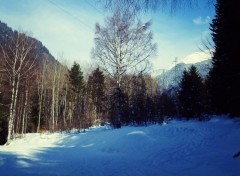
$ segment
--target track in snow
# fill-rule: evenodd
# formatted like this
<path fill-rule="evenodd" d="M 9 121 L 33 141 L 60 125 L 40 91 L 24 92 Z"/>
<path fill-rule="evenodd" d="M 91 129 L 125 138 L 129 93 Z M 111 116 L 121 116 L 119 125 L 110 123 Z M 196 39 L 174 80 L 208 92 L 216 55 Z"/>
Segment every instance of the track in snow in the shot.
<path fill-rule="evenodd" d="M 46 135 L 30 134 L 24 139 L 14 140 L 10 146 L 0 146 L 0 171 L 1 175 L 8 176 L 16 175 L 21 176 L 36 175 L 63 176 L 67 175 L 108 176 L 121 176 L 132 175 L 136 176 L 155 175 L 168 176 L 177 175 L 192 176 L 213 175 L 224 176 L 228 175 L 236 176 L 240 175 L 240 158 L 233 159 L 232 155 L 240 150 L 240 124 L 228 119 L 216 119 L 206 122 L 201 122 L 191 121 L 187 122 L 173 121 L 169 124 L 161 126 L 159 125 L 154 125 L 146 127 L 125 127 L 113 130 L 99 129 L 91 130 L 85 133 L 75 134 L 54 134 Z"/>

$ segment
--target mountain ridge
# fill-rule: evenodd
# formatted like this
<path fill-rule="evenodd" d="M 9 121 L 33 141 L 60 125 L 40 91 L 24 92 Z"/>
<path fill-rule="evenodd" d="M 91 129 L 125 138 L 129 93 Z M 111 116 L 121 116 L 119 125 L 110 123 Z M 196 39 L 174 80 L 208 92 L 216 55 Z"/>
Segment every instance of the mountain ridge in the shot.
<path fill-rule="evenodd" d="M 37 39 L 30 36 L 28 36 L 29 39 L 34 41 L 36 43 L 35 48 L 37 52 L 38 53 L 36 53 L 38 57 L 37 58 L 38 61 L 41 62 L 43 58 L 44 58 L 52 62 L 56 62 L 56 60 L 51 54 L 47 48 L 43 45 L 41 41 Z M 0 45 L 4 46 L 8 43 L 10 39 L 14 34 L 15 33 L 19 31 L 14 30 L 5 23 L 0 20 Z"/>
<path fill-rule="evenodd" d="M 203 59 L 202 61 L 194 63 L 187 63 L 181 62 L 177 64 L 173 67 L 166 71 L 156 77 L 159 86 L 162 91 L 163 89 L 167 90 L 174 87 L 178 87 L 179 84 L 182 78 L 183 71 L 186 69 L 189 69 L 192 65 L 196 66 L 197 69 L 201 77 L 204 79 L 206 78 L 210 69 L 212 65 L 211 61 L 213 61 L 209 58 L 207 59 Z"/>

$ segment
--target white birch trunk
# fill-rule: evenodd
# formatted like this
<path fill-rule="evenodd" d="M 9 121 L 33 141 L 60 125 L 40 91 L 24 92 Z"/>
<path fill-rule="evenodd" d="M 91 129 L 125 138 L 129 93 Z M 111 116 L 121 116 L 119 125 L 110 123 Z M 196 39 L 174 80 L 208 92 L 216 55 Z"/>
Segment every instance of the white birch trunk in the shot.
<path fill-rule="evenodd" d="M 27 112 L 25 111 L 27 111 L 28 101 L 28 94 L 29 90 L 28 89 L 28 84 L 26 90 L 25 95 L 24 109 L 23 113 L 22 126 L 21 136 L 22 135 L 23 137 L 25 126 L 25 121 Z"/>
<path fill-rule="evenodd" d="M 10 142 L 11 136 L 12 136 L 13 122 L 13 111 L 14 105 L 15 89 L 15 78 L 13 78 L 12 85 L 12 93 L 11 97 L 10 112 L 9 116 L 8 131 L 7 144 L 11 143 Z"/>
<path fill-rule="evenodd" d="M 68 89 L 67 84 L 66 82 L 66 88 L 64 102 L 64 111 L 63 115 L 64 127 L 66 127 L 67 126 L 66 119 L 67 103 L 67 89 L 68 91 L 67 87 Z"/>
<path fill-rule="evenodd" d="M 52 123 L 52 132 L 54 131 L 55 123 L 55 95 L 56 83 L 55 85 L 56 81 L 56 66 L 54 65 L 55 68 L 54 69 L 53 79 L 52 86 L 52 102 L 51 109 Z"/>
<path fill-rule="evenodd" d="M 39 107 L 38 120 L 37 133 L 39 132 L 41 123 L 41 119 L 42 107 L 43 95 L 44 83 L 45 69 L 46 69 L 45 66 L 46 63 L 44 61 L 42 75 L 40 75 L 41 77 L 41 85 L 39 95 L 40 93 L 39 98 Z"/>
<path fill-rule="evenodd" d="M 60 88 L 61 74 L 61 68 L 59 65 L 57 71 L 58 72 L 57 79 L 57 86 L 56 97 L 56 101 L 55 105 L 56 107 L 56 111 L 55 124 L 58 125 L 59 115 L 59 101 L 60 103 L 59 98 Z M 55 74 L 57 74 L 56 72 Z"/>

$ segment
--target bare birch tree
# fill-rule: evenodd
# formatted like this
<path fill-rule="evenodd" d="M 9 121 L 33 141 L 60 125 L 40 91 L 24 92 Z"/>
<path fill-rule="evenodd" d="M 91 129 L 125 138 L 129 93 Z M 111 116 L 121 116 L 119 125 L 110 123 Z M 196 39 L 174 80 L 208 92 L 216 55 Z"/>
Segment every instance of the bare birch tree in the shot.
<path fill-rule="evenodd" d="M 103 70 L 115 80 L 115 85 L 117 97 L 119 96 L 121 89 L 122 77 L 126 74 L 136 74 L 146 68 L 148 63 L 148 59 L 155 54 L 156 50 L 156 44 L 152 42 L 153 37 L 149 29 L 150 29 L 151 23 L 149 22 L 143 23 L 139 20 L 137 20 L 128 12 L 116 11 L 112 17 L 108 17 L 105 21 L 105 26 L 101 26 L 100 24 L 96 23 L 95 42 L 95 46 L 92 51 L 92 55 L 93 59 L 97 60 L 100 67 Z M 120 121 L 119 112 L 119 101 L 117 100 L 117 105 L 116 111 L 117 121 Z"/>
<path fill-rule="evenodd" d="M 39 99 L 38 102 L 39 108 L 38 117 L 37 130 L 35 131 L 39 132 L 41 124 L 41 122 L 42 108 L 43 102 L 44 88 L 46 87 L 44 83 L 45 83 L 46 79 L 46 66 L 47 62 L 45 58 L 42 62 L 42 68 L 41 66 L 40 71 L 38 75 L 38 95 Z"/>
<path fill-rule="evenodd" d="M 29 72 L 34 66 L 36 57 L 31 59 L 30 54 L 34 49 L 35 45 L 35 41 L 29 38 L 25 32 L 15 32 L 13 36 L 10 38 L 10 42 L 5 47 L 1 46 L 4 61 L 3 64 L 6 71 L 10 86 L 11 86 L 10 90 L 11 94 L 11 99 L 8 122 L 8 132 L 7 143 L 9 144 L 10 140 L 14 133 L 14 123 L 16 116 L 17 102 L 19 94 L 19 87 L 22 80 Z"/>
<path fill-rule="evenodd" d="M 66 107 L 65 102 L 67 94 L 66 95 L 67 85 L 67 79 L 66 74 L 67 76 L 68 71 L 67 67 L 59 63 L 55 65 L 56 69 L 55 76 L 56 76 L 55 85 L 55 104 L 54 109 L 55 107 L 55 126 L 59 128 L 60 124 L 59 123 L 63 121 L 63 125 L 65 126 L 66 125 L 65 116 L 66 111 L 65 109 Z M 60 110 L 63 109 L 63 111 Z"/>
<path fill-rule="evenodd" d="M 122 76 L 125 74 L 134 73 L 141 71 L 145 67 L 148 60 L 151 56 L 155 54 L 156 50 L 156 44 L 152 42 L 152 34 L 149 30 L 151 23 L 149 22 L 143 23 L 139 20 L 137 21 L 128 13 L 124 13 L 117 11 L 110 17 L 105 20 L 105 26 L 101 26 L 100 24 L 96 23 L 96 29 L 95 46 L 92 52 L 93 59 L 97 60 L 102 69 L 108 74 L 112 77 L 115 78 L 117 86 L 121 87 Z"/>
<path fill-rule="evenodd" d="M 45 116 L 47 124 L 48 122 L 48 127 L 51 132 L 53 132 L 60 129 L 60 123 L 61 123 L 63 124 L 61 125 L 66 127 L 67 99 L 67 93 L 68 81 L 66 75 L 68 74 L 68 70 L 66 66 L 63 65 L 56 61 L 49 63 L 43 63 L 43 64 L 42 72 L 40 72 L 39 84 L 38 88 L 39 96 L 39 104 L 38 125 L 38 129 L 37 127 L 38 131 L 40 127 L 41 112 L 45 109 L 44 113 L 46 117 Z M 48 100 L 47 101 L 46 100 L 44 104 L 44 99 Z M 49 93 L 43 93 L 47 91 Z"/>

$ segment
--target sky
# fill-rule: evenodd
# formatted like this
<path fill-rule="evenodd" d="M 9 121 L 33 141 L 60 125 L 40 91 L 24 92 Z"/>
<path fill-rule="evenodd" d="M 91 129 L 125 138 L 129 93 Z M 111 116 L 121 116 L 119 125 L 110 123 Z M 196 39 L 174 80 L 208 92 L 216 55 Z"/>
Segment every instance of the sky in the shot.
<path fill-rule="evenodd" d="M 95 26 L 96 22 L 103 24 L 105 18 L 111 14 L 105 9 L 95 0 L 0 0 L 0 20 L 15 30 L 20 29 L 31 33 L 33 37 L 41 41 L 49 50 L 54 57 L 70 66 L 76 61 L 81 65 L 91 65 L 92 61 L 90 52 L 94 45 L 94 40 Z M 154 41 L 158 46 L 157 54 L 151 60 L 153 67 L 153 72 L 160 72 L 164 69 L 167 69 L 173 65 L 173 61 L 177 58 L 179 62 L 189 55 L 193 53 L 201 51 L 200 49 L 205 49 L 202 45 L 202 41 L 210 38 L 209 24 L 214 17 L 214 6 L 207 6 L 206 0 L 199 0 L 198 6 L 194 8 L 186 7 L 179 9 L 172 13 L 168 10 L 159 10 L 155 12 L 144 13 L 139 17 L 144 21 L 152 20 L 151 30 L 153 33 Z"/>

